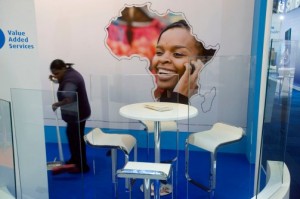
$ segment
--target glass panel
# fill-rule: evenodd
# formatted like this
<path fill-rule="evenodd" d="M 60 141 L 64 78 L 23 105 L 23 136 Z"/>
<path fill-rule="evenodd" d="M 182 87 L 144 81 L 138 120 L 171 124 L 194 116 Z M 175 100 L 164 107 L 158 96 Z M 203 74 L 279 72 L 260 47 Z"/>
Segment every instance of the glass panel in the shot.
<path fill-rule="evenodd" d="M 294 84 L 296 62 L 299 56 L 299 45 L 298 41 L 272 40 L 270 47 L 270 57 L 268 71 L 268 76 L 266 93 L 266 97 L 263 130 L 262 143 L 261 160 L 260 183 L 259 191 L 265 187 L 267 179 L 269 178 L 268 173 L 268 163 L 272 162 L 277 164 L 281 169 L 276 173 L 278 181 L 282 181 L 283 168 L 286 157 L 286 150 L 287 138 L 289 131 L 289 118 L 291 107 L 291 102 Z"/>
<path fill-rule="evenodd" d="M 187 198 L 209 198 L 209 193 L 205 191 L 206 189 L 211 190 L 210 194 L 215 196 L 215 198 L 243 198 L 247 199 L 252 197 L 253 193 L 254 164 L 253 160 L 255 155 L 253 152 L 252 137 L 251 132 L 247 133 L 247 116 L 250 67 L 255 64 L 255 58 L 248 56 L 214 56 L 213 58 L 205 56 L 190 57 L 190 69 L 195 71 L 190 74 L 190 94 L 190 104 L 198 109 L 198 116 L 189 119 L 189 134 L 190 138 L 186 150 L 190 153 L 186 154 L 189 180 L 187 194 Z M 227 135 L 226 128 L 222 124 L 238 127 L 237 131 L 243 133 L 241 138 L 234 136 L 233 128 Z M 215 179 L 212 177 L 214 172 L 216 174 Z M 220 122 L 222 125 L 215 125 Z M 213 128 L 214 130 L 209 132 Z"/>
<path fill-rule="evenodd" d="M 48 173 L 49 192 L 50 198 L 65 198 L 66 196 L 74 198 L 89 198 L 89 193 L 84 191 L 89 185 L 86 179 L 87 164 L 88 164 L 86 156 L 86 147 L 83 138 L 83 132 L 85 124 L 84 110 L 80 109 L 80 101 L 76 92 L 53 92 L 49 92 L 47 96 L 44 95 L 44 102 L 48 102 L 44 106 L 45 124 L 47 124 L 45 133 L 46 141 L 47 163 L 49 172 Z M 53 105 L 66 101 L 54 111 Z M 92 163 L 90 163 L 90 167 L 92 168 Z M 72 181 L 68 181 L 71 177 Z"/>
<path fill-rule="evenodd" d="M 20 89 L 11 89 L 12 106 L 16 143 L 16 153 L 18 161 L 16 166 L 18 169 L 19 186 L 21 191 L 20 196 L 22 198 L 30 197 L 35 198 L 48 198 L 47 174 L 45 158 L 45 151 L 43 129 L 42 100 L 42 95 L 41 91 L 37 91 Z"/>
<path fill-rule="evenodd" d="M 181 191 L 175 193 L 175 198 L 179 198 L 187 196 L 191 198 L 208 197 L 208 194 L 191 185 L 186 190 L 185 165 L 185 140 L 191 133 L 198 132 L 210 129 L 213 124 L 217 122 L 222 122 L 241 127 L 246 133 L 247 125 L 247 110 L 249 83 L 249 76 L 250 66 L 255 64 L 255 59 L 248 56 L 226 56 L 222 57 L 215 57 L 212 61 L 207 63 L 196 80 L 199 86 L 194 90 L 189 89 L 189 104 L 198 109 L 199 114 L 195 117 L 178 121 L 179 137 L 178 142 L 180 151 L 178 153 L 178 165 L 173 167 L 175 172 L 174 178 L 176 189 Z M 155 145 L 151 145 L 154 142 L 153 133 L 150 138 L 150 153 L 146 151 L 148 145 L 145 136 L 142 132 L 144 127 L 139 122 L 143 116 L 128 119 L 120 114 L 120 109 L 126 105 L 144 102 L 153 102 L 157 98 L 154 91 L 159 77 L 151 74 L 152 75 L 126 75 L 99 77 L 91 77 L 92 103 L 98 103 L 94 101 L 100 100 L 99 105 L 100 109 L 95 111 L 99 118 L 92 118 L 99 122 L 99 127 L 106 133 L 113 133 L 132 134 L 137 140 L 139 149 L 138 154 L 138 161 L 155 161 Z M 251 198 L 253 193 L 254 164 L 253 157 L 252 135 L 245 134 L 238 142 L 222 147 L 218 151 L 218 170 L 221 174 L 217 176 L 216 196 L 220 198 L 225 198 L 229 195 L 236 199 L 238 197 Z M 210 156 L 202 151 L 192 148 L 191 155 L 191 161 L 195 160 L 190 171 L 199 178 L 207 183 L 209 178 L 205 171 L 209 172 L 209 160 Z M 174 153 L 174 145 L 176 138 L 171 136 L 175 134 L 161 133 L 160 142 L 161 161 L 170 154 L 168 148 Z M 97 183 L 102 180 L 107 183 L 111 181 L 111 176 L 103 177 L 103 162 L 99 163 L 101 152 L 94 155 Z M 140 191 L 141 180 L 133 189 L 133 195 L 143 197 L 143 195 Z M 124 195 L 124 181 L 119 180 L 119 193 Z M 124 161 L 118 162 L 118 169 L 124 165 Z M 112 165 L 107 165 L 109 173 Z M 177 102 L 181 98 L 177 95 Z M 139 112 L 136 109 L 131 112 Z M 178 77 L 176 83 L 180 82 Z M 232 179 L 229 184 L 228 179 Z M 103 193 L 98 193 L 100 197 Z M 194 78 L 190 75 L 189 79 Z M 179 117 L 180 113 L 175 114 Z M 139 85 L 145 85 L 143 88 Z"/>
<path fill-rule="evenodd" d="M 175 198 L 198 197 L 208 197 L 206 193 L 191 185 L 186 186 L 185 169 L 185 140 L 192 133 L 207 130 L 216 122 L 224 122 L 241 127 L 246 131 L 247 125 L 247 110 L 250 66 L 254 61 L 249 56 L 225 56 L 223 57 L 215 57 L 212 61 L 207 63 L 196 80 L 198 84 L 197 91 L 189 89 L 189 104 L 198 109 L 198 115 L 192 118 L 185 117 L 181 118 L 182 109 L 177 110 L 175 105 L 172 120 L 177 120 L 179 134 L 175 133 L 162 133 L 155 139 L 154 133 L 146 133 L 145 127 L 140 121 L 152 115 L 148 114 L 132 117 L 120 114 L 120 109 L 126 105 L 161 101 L 160 94 L 167 88 L 174 92 L 175 86 L 163 87 L 163 80 L 174 80 L 176 86 L 181 79 L 176 74 L 174 79 L 166 74 L 160 77 L 156 74 L 138 75 L 91 76 L 91 103 L 93 112 L 88 122 L 91 128 L 98 127 L 106 134 L 130 134 L 136 138 L 138 145 L 138 161 L 146 161 L 153 162 L 157 161 L 155 150 L 159 141 L 160 162 L 168 161 L 177 156 L 179 160 L 173 163 L 174 177 L 174 192 Z M 93 172 L 86 177 L 81 175 L 72 175 L 65 173 L 58 175 L 52 175 L 51 171 L 47 172 L 46 161 L 50 163 L 67 160 L 69 156 L 68 145 L 64 133 L 67 124 L 62 120 L 60 108 L 54 113 L 51 106 L 56 100 L 56 93 L 52 91 L 40 91 L 16 89 L 12 89 L 12 93 L 18 146 L 21 186 L 25 190 L 24 194 L 38 198 L 46 198 L 38 195 L 35 191 L 43 187 L 43 194 L 48 193 L 48 187 L 45 183 L 49 183 L 49 198 L 61 198 L 67 195 L 74 198 L 114 197 L 114 188 L 112 172 L 112 163 L 109 155 L 114 159 L 114 153 L 108 154 L 109 149 L 100 149 L 96 147 L 87 146 L 88 161 L 93 167 Z M 216 196 L 220 198 L 230 195 L 234 198 L 250 198 L 253 192 L 253 163 L 248 159 L 252 159 L 251 148 L 251 135 L 245 135 L 239 142 L 220 148 L 218 155 L 218 172 L 216 190 Z M 201 180 L 207 180 L 205 174 L 199 172 L 209 171 L 210 156 L 203 152 L 192 148 L 190 157 L 194 164 L 189 170 Z M 120 198 L 128 197 L 128 192 L 124 190 L 125 180 L 119 179 L 118 191 Z M 144 195 L 140 190 L 141 180 L 137 180 L 133 188 L 133 195 L 141 199 Z M 117 168 L 122 168 L 125 164 L 124 154 L 119 149 L 117 153 L 118 158 Z M 38 173 L 39 187 L 35 181 L 28 183 L 29 179 L 24 175 L 30 169 L 31 179 Z M 181 102 L 178 94 L 169 95 L 174 102 Z M 58 134 L 61 134 L 62 149 L 64 158 L 61 158 Z M 153 120 L 164 120 L 158 115 Z M 129 160 L 133 160 L 133 151 L 131 151 Z M 138 113 L 138 109 L 133 109 L 132 113 Z M 169 111 L 161 111 L 162 115 Z M 176 151 L 178 143 L 180 151 Z M 29 169 L 29 163 L 34 161 Z M 99 192 L 99 188 L 106 191 Z M 163 131 L 162 122 L 160 131 Z M 153 109 L 154 113 L 160 112 Z M 146 140 L 149 134 L 149 142 Z M 229 183 L 228 179 L 233 179 Z M 190 80 L 194 77 L 190 76 Z M 190 112 L 189 108 L 186 112 Z"/>
<path fill-rule="evenodd" d="M 12 128 L 11 113 L 10 102 L 0 99 L 0 177 L 1 175 L 0 182 L 0 198 L 9 198 L 11 195 L 11 198 L 16 198 L 16 182 L 15 173 L 14 156 L 13 133 Z"/>
<path fill-rule="evenodd" d="M 62 92 L 20 89 L 11 89 L 14 118 L 14 122 L 15 126 L 18 157 L 18 163 L 20 179 L 21 193 L 24 198 L 30 197 L 35 198 L 54 198 L 56 199 L 69 197 L 74 198 L 85 198 L 85 194 L 83 190 L 86 185 L 82 173 L 75 170 L 74 167 L 70 168 L 70 165 L 66 165 L 64 162 L 70 158 L 71 145 L 68 141 L 65 131 L 70 130 L 69 135 L 73 136 L 72 143 L 77 145 L 79 156 L 79 165 L 83 162 L 80 151 L 84 148 L 79 142 L 79 129 L 78 97 L 76 92 Z M 67 97 L 66 103 L 62 104 L 54 112 L 54 103 L 58 101 L 57 96 L 60 102 Z M 77 175 L 73 175 L 75 171 Z"/>
<path fill-rule="evenodd" d="M 153 104 L 153 102 L 160 101 L 159 97 L 162 90 L 157 90 L 157 85 L 158 77 L 154 74 L 140 75 L 123 75 L 91 77 L 91 100 L 92 104 L 98 104 L 99 109 L 95 110 L 95 114 L 99 117 L 94 119 L 100 122 L 95 126 L 100 128 L 105 134 L 127 134 L 131 135 L 137 140 L 138 152 L 138 161 L 145 161 L 154 162 L 155 160 L 170 161 L 176 156 L 176 136 L 177 138 L 176 122 L 174 130 L 166 130 L 164 124 L 160 123 L 160 129 L 166 133 L 159 134 L 159 136 L 154 136 L 154 119 L 148 114 L 139 115 L 142 109 L 155 113 L 167 113 L 168 110 L 162 109 L 165 108 L 170 108 L 163 103 L 159 104 Z M 102 180 L 108 185 L 112 182 L 111 176 L 103 177 L 103 162 L 99 162 L 99 157 L 103 151 L 98 149 L 98 153 L 94 155 L 95 165 L 95 174 L 98 182 Z M 133 193 L 135 197 L 143 197 L 140 187 L 142 181 L 140 180 L 134 184 Z M 124 180 L 119 180 L 119 194 L 120 198 L 127 197 L 124 187 Z M 117 168 L 122 168 L 124 165 L 124 154 L 118 150 L 118 163 Z M 132 110 L 124 114 L 120 112 L 121 108 L 128 105 L 140 107 Z M 153 105 L 153 108 L 162 108 L 161 111 L 144 108 L 144 105 Z M 170 100 L 177 103 L 178 95 L 173 93 L 173 99 L 168 98 L 163 100 Z M 130 153 L 130 160 L 134 160 L 133 149 Z M 177 112 L 175 108 L 172 116 L 176 118 Z M 99 198 L 105 193 L 96 193 Z M 173 82 L 178 82 L 177 74 Z M 146 128 L 149 123 L 150 127 L 148 133 Z M 108 168 L 108 172 L 111 172 L 111 168 Z"/>

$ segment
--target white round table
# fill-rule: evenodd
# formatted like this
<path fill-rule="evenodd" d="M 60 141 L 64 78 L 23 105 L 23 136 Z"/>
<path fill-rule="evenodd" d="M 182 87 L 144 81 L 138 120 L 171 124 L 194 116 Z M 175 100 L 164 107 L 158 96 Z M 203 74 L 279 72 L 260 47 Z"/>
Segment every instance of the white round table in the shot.
<path fill-rule="evenodd" d="M 154 133 L 155 155 L 155 162 L 160 163 L 160 121 L 173 121 L 186 119 L 194 117 L 198 115 L 198 110 L 194 107 L 189 105 L 177 103 L 159 102 L 145 102 L 143 103 L 139 103 L 131 104 L 121 107 L 119 111 L 120 115 L 127 118 L 131 119 L 140 120 L 148 120 L 154 122 Z M 156 189 L 156 193 L 154 194 L 154 198 L 159 198 L 159 189 Z M 157 185 L 159 188 L 159 183 Z"/>

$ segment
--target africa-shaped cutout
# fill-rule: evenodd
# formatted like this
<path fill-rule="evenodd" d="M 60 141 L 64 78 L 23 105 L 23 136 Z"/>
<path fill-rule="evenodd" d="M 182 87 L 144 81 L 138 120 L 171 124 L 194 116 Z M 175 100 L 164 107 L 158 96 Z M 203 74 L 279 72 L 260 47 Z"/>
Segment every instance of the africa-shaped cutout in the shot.
<path fill-rule="evenodd" d="M 191 97 L 198 94 L 205 101 L 205 95 L 209 96 L 212 101 L 216 93 L 215 88 L 211 88 L 211 92 L 200 95 L 200 87 L 199 83 L 200 73 L 216 54 L 218 47 L 206 47 L 203 41 L 200 41 L 193 33 L 190 25 L 185 18 L 183 13 L 173 12 L 169 10 L 165 14 L 160 14 L 150 9 L 150 3 L 141 5 L 126 5 L 120 11 L 119 16 L 113 18 L 106 28 L 107 34 L 106 42 L 107 47 L 113 56 L 120 60 L 125 58 L 129 59 L 134 56 L 140 56 L 141 58 L 148 59 L 149 63 L 148 69 L 154 76 L 156 87 L 153 93 L 155 100 L 163 102 L 176 102 L 188 104 Z M 207 101 L 203 103 L 202 110 L 205 112 L 211 108 L 208 104 L 213 104 Z"/>

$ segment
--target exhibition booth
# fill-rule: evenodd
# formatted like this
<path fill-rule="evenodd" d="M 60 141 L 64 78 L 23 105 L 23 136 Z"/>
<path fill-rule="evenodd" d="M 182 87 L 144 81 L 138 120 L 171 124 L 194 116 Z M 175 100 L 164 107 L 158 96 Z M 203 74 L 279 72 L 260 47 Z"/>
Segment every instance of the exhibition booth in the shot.
<path fill-rule="evenodd" d="M 0 14 L 7 21 L 0 26 L 0 55 L 6 58 L 1 72 L 15 75 L 2 77 L 7 84 L 0 97 L 0 198 L 50 199 L 69 198 L 184 198 L 188 199 L 199 198 L 272 198 L 275 194 L 281 198 L 288 198 L 289 188 L 289 172 L 285 164 L 285 139 L 288 132 L 289 116 L 297 56 L 299 45 L 297 41 L 273 40 L 270 46 L 265 39 L 267 32 L 261 25 L 267 26 L 272 2 L 250 1 L 224 1 L 176 2 L 118 2 L 73 2 L 66 0 L 59 2 L 33 0 L 16 9 L 10 1 L 5 1 L 4 5 L 7 10 L 14 9 L 14 14 L 6 12 Z M 57 58 L 73 64 L 71 67 L 82 74 L 92 114 L 87 118 L 83 142 L 78 142 L 80 150 L 86 157 L 81 157 L 81 165 L 86 158 L 89 170 L 69 173 L 70 144 L 66 132 L 69 122 L 76 125 L 82 122 L 79 109 L 81 99 L 76 91 L 60 91 L 59 84 L 49 80 L 51 62 Z M 188 35 L 195 44 L 180 42 L 169 48 L 170 43 L 180 41 L 178 32 L 168 39 L 163 36 L 182 27 L 164 29 L 177 21 L 186 21 Z M 56 109 L 52 106 L 63 97 L 73 100 Z M 193 56 L 185 45 L 202 50 Z M 176 60 L 185 60 L 172 69 L 169 63 L 176 65 Z M 79 139 L 83 136 L 78 132 L 73 132 Z M 171 86 L 165 82 L 172 82 L 172 92 L 168 92 Z"/>

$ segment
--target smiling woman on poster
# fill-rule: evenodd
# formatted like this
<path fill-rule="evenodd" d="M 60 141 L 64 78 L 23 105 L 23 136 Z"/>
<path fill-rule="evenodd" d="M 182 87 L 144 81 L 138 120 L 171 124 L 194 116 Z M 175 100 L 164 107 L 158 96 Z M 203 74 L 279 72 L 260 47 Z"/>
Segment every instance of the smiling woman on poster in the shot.
<path fill-rule="evenodd" d="M 157 75 L 156 79 L 157 89 L 155 93 L 155 97 L 158 101 L 165 102 L 177 102 L 187 104 L 189 103 L 189 98 L 198 92 L 198 85 L 199 75 L 204 66 L 214 55 L 216 50 L 214 49 L 206 49 L 201 42 L 198 41 L 191 33 L 189 25 L 187 24 L 185 20 L 180 20 L 169 25 L 163 29 L 158 38 L 155 55 L 153 57 L 151 66 Z"/>
<path fill-rule="evenodd" d="M 113 55 L 119 58 L 130 58 L 136 55 L 149 60 L 148 71 L 155 76 L 154 81 L 155 88 L 151 90 L 154 101 L 169 102 L 176 102 L 188 104 L 192 96 L 198 94 L 203 97 L 200 93 L 199 77 L 201 71 L 207 63 L 215 54 L 218 48 L 214 47 L 207 48 L 202 41 L 197 40 L 196 36 L 192 33 L 190 25 L 186 21 L 183 14 L 169 12 L 164 15 L 158 15 L 154 12 L 149 10 L 149 5 L 144 5 L 140 6 L 134 6 L 126 7 L 120 12 L 120 16 L 111 22 L 107 29 L 108 36 L 106 42 Z M 141 42 L 142 40 L 148 42 Z"/>

